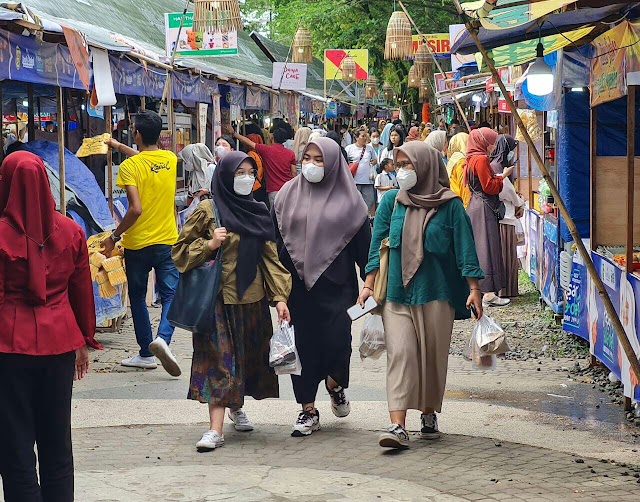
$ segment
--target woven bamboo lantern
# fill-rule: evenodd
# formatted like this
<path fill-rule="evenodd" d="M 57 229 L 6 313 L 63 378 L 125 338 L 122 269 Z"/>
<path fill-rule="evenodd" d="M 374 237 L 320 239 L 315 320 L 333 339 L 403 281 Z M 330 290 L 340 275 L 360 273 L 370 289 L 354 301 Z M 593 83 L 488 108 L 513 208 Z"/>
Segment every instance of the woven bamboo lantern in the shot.
<path fill-rule="evenodd" d="M 296 32 L 293 40 L 292 55 L 292 61 L 295 63 L 312 63 L 313 58 L 312 53 L 312 40 L 310 32 L 306 29 L 301 27 Z"/>
<path fill-rule="evenodd" d="M 342 61 L 341 65 L 342 77 L 343 82 L 352 82 L 356 80 L 356 64 L 353 58 L 346 56 Z"/>
<path fill-rule="evenodd" d="M 373 99 L 379 96 L 378 82 L 376 76 L 370 75 L 366 81 L 365 90 L 365 97 L 368 99 Z"/>
<path fill-rule="evenodd" d="M 430 96 L 430 86 L 429 81 L 427 78 L 423 78 L 420 80 L 419 93 L 419 98 L 420 102 L 425 102 L 429 100 Z"/>
<path fill-rule="evenodd" d="M 197 32 L 204 32 L 213 33 L 218 32 L 226 33 L 231 30 L 242 30 L 242 23 L 238 0 L 195 0 L 193 22 L 193 30 Z"/>
<path fill-rule="evenodd" d="M 386 82 L 382 85 L 382 89 L 385 100 L 389 101 L 393 98 L 395 93 L 394 92 L 393 87 Z"/>
<path fill-rule="evenodd" d="M 412 57 L 413 53 L 413 46 L 411 25 L 407 16 L 403 11 L 395 11 L 392 14 L 388 24 L 386 33 L 385 50 L 384 56 L 386 60 L 404 60 Z"/>
<path fill-rule="evenodd" d="M 428 77 L 431 72 L 432 58 L 430 54 L 429 49 L 426 43 L 423 43 L 419 45 L 417 50 L 414 56 L 414 65 L 416 69 L 416 77 L 419 79 Z"/>
<path fill-rule="evenodd" d="M 420 86 L 420 79 L 416 77 L 416 70 L 415 66 L 411 66 L 411 67 L 408 74 L 407 80 L 408 88 L 419 88 Z"/>

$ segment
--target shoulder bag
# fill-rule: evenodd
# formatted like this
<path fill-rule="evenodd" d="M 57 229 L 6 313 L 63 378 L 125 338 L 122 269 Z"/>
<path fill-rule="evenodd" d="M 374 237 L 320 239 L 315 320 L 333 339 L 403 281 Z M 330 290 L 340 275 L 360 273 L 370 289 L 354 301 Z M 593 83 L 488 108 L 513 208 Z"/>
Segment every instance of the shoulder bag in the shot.
<path fill-rule="evenodd" d="M 349 163 L 349 169 L 353 177 L 354 176 L 356 175 L 360 162 L 364 156 L 366 149 L 366 145 L 364 146 L 362 150 L 359 160 L 357 162 L 353 162 Z"/>
<path fill-rule="evenodd" d="M 373 291 L 373 297 L 380 308 L 386 302 L 388 283 L 389 257 L 389 237 L 385 237 L 381 242 L 379 251 L 380 255 L 380 263 L 378 273 L 375 280 Z M 394 202 L 393 213 L 397 205 L 397 197 Z"/>
<path fill-rule="evenodd" d="M 180 274 L 178 285 L 175 292 L 173 300 L 167 315 L 167 320 L 172 326 L 184 329 L 193 333 L 205 333 L 210 334 L 216 332 L 215 304 L 220 288 L 222 269 L 223 245 L 218 250 L 214 259 L 208 260 L 203 264 L 188 271 Z M 216 225 L 220 224 L 218 211 L 215 202 L 211 199 Z"/>
<path fill-rule="evenodd" d="M 484 192 L 478 192 L 473 189 L 469 183 L 468 187 L 472 194 L 477 197 L 481 199 L 486 206 L 494 213 L 498 221 L 502 221 L 505 217 L 506 213 L 506 206 L 504 202 L 498 198 L 498 202 L 494 205 L 490 204 L 485 195 Z M 475 175 L 470 169 L 468 173 Z"/>

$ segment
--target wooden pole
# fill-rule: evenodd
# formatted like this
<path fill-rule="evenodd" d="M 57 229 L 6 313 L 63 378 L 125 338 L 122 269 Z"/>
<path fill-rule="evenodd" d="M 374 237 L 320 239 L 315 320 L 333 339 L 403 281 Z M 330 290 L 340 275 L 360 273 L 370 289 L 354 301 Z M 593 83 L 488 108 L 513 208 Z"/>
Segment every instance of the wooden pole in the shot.
<path fill-rule="evenodd" d="M 176 149 L 175 125 L 174 114 L 173 99 L 170 93 L 167 99 L 167 121 L 171 139 L 171 151 L 175 153 Z"/>
<path fill-rule="evenodd" d="M 57 88 L 57 101 L 58 129 L 59 179 L 60 187 L 60 211 L 62 215 L 66 215 L 66 207 L 65 164 L 64 151 L 65 153 L 65 137 L 64 135 L 66 127 L 64 117 L 63 94 L 63 89 L 60 87 Z"/>
<path fill-rule="evenodd" d="M 112 148 L 108 148 L 107 153 L 107 180 L 108 202 L 110 212 L 113 214 L 113 167 Z M 112 108 L 111 106 L 104 106 L 105 132 L 111 136 L 113 131 Z"/>
<path fill-rule="evenodd" d="M 635 172 L 634 168 L 635 160 L 635 118 L 636 86 L 629 86 L 627 100 L 627 198 L 626 202 L 627 216 L 626 257 L 626 271 L 628 274 L 633 272 L 633 248 L 635 243 L 634 226 L 634 214 Z"/>
<path fill-rule="evenodd" d="M 442 77 L 445 82 L 445 87 L 449 90 L 452 97 L 463 119 L 469 133 L 471 129 L 465 113 L 456 96 L 453 90 L 446 85 L 446 75 L 434 54 L 429 45 L 427 44 L 432 60 L 440 73 Z M 414 27 L 421 38 L 423 35 L 401 0 L 399 0 L 398 3 L 401 7 L 411 23 Z"/>
<path fill-rule="evenodd" d="M 140 107 L 141 111 L 145 111 L 146 109 L 146 98 L 147 97 L 143 96 L 141 98 L 141 105 Z"/>
<path fill-rule="evenodd" d="M 28 82 L 27 86 L 28 106 L 28 126 L 27 130 L 29 141 L 35 141 L 35 120 L 34 97 L 33 84 Z"/>
<path fill-rule="evenodd" d="M 523 136 L 547 183 L 562 216 L 573 238 L 579 253 L 584 262 L 590 277 L 594 283 L 617 335 L 619 341 L 623 348 L 635 375 L 640 379 L 640 362 L 631 345 L 608 293 L 581 238 L 574 222 L 542 158 L 529 134 L 521 118 L 518 114 L 514 103 L 501 80 L 493 62 L 480 40 L 477 33 L 477 29 L 467 22 L 466 27 L 496 80 Z M 460 14 L 463 14 L 458 0 L 452 0 L 456 6 Z"/>
<path fill-rule="evenodd" d="M 590 167 L 590 183 L 591 187 L 590 194 L 591 222 L 590 220 L 590 237 L 591 249 L 595 250 L 598 244 L 597 225 L 598 211 L 595 203 L 597 199 L 596 194 L 597 152 L 597 108 L 591 107 L 590 112 Z"/>

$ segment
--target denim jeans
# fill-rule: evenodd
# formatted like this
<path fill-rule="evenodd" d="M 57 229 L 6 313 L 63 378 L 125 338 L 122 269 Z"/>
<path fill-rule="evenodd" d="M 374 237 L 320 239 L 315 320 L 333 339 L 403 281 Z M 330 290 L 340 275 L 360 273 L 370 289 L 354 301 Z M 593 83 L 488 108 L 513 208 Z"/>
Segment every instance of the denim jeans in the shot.
<path fill-rule="evenodd" d="M 161 320 L 158 329 L 158 337 L 162 338 L 169 345 L 174 329 L 167 321 L 167 315 L 178 283 L 179 275 L 171 257 L 171 245 L 151 245 L 138 250 L 131 250 L 125 249 L 125 259 L 128 288 L 135 333 L 137 342 L 140 347 L 140 357 L 150 357 L 149 344 L 153 341 L 153 337 L 146 300 L 148 279 L 151 269 L 155 270 L 157 285 L 162 305 Z"/>

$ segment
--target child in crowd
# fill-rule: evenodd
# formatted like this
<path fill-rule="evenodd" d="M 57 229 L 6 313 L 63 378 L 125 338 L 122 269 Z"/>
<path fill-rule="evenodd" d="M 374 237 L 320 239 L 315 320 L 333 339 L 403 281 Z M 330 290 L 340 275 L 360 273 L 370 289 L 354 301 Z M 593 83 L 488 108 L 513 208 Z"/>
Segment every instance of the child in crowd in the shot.
<path fill-rule="evenodd" d="M 377 201 L 380 202 L 386 191 L 393 189 L 398 188 L 398 185 L 395 172 L 395 167 L 393 161 L 390 159 L 384 159 L 380 165 L 380 173 L 376 176 L 375 183 L 375 187 L 377 191 Z"/>

